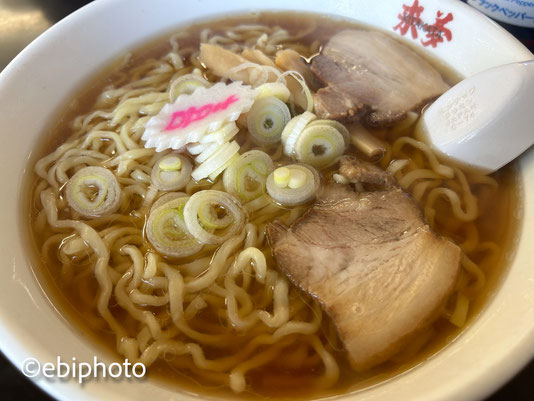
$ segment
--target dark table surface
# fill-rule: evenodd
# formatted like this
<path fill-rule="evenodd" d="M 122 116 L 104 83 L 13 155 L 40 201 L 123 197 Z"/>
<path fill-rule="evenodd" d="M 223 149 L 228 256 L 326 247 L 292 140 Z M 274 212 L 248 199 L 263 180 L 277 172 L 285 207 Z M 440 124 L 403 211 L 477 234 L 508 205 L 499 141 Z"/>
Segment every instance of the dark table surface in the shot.
<path fill-rule="evenodd" d="M 0 0 L 0 71 L 29 43 L 36 37 L 50 26 L 88 2 L 87 0 Z M 51 401 L 53 399 L 43 392 L 28 379 L 0 353 L 0 399 L 7 400 Z M 496 393 L 485 401 L 496 401 L 509 400 L 526 401 L 534 400 L 534 361 L 530 362 L 520 373 Z M 517 34 L 513 27 L 506 26 L 512 33 Z"/>

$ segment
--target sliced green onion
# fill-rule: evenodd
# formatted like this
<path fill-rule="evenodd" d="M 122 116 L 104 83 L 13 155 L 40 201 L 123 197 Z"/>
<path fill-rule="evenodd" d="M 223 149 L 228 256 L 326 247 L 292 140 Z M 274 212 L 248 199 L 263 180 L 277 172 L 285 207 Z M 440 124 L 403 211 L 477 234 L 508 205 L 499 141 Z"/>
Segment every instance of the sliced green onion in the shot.
<path fill-rule="evenodd" d="M 320 176 L 313 167 L 300 164 L 292 164 L 276 169 L 268 176 L 266 186 L 268 194 L 277 202 L 283 205 L 290 206 L 294 206 L 306 203 L 314 199 L 320 184 Z M 287 169 L 289 172 L 289 179 L 287 183 L 275 181 L 275 174 L 285 176 L 285 170 L 280 173 L 279 169 Z"/>
<path fill-rule="evenodd" d="M 236 197 L 243 202 L 247 202 L 257 198 L 265 193 L 265 183 L 268 175 L 274 168 L 274 164 L 270 156 L 264 152 L 259 150 L 251 150 L 238 157 L 225 171 L 223 175 L 223 182 L 225 190 Z"/>
<path fill-rule="evenodd" d="M 344 140 L 346 144 L 350 143 L 350 134 L 347 128 L 341 123 L 335 120 L 323 119 L 319 119 L 321 120 L 315 120 L 309 123 L 308 126 L 322 125 L 323 126 L 330 126 L 336 129 L 342 135 Z"/>
<path fill-rule="evenodd" d="M 271 204 L 271 198 L 266 194 L 263 195 L 245 204 L 244 207 L 249 214 L 250 214 L 267 206 Z"/>
<path fill-rule="evenodd" d="M 184 207 L 184 218 L 187 229 L 198 241 L 204 244 L 220 244 L 241 230 L 245 222 L 245 216 L 243 212 L 243 208 L 237 199 L 225 192 L 214 190 L 203 190 L 193 194 Z M 207 212 L 208 208 L 212 208 L 212 212 Z M 228 215 L 232 222 L 228 223 Z"/>
<path fill-rule="evenodd" d="M 186 195 L 165 202 L 161 202 L 157 207 L 151 209 L 146 226 L 146 231 L 147 239 L 158 252 L 167 256 L 177 258 L 186 257 L 194 254 L 198 252 L 202 249 L 202 245 L 190 234 L 184 220 L 184 208 L 189 199 Z"/>
<path fill-rule="evenodd" d="M 208 177 L 211 181 L 215 181 L 216 178 L 228 167 L 236 160 L 237 160 L 239 156 L 238 152 L 236 152 L 227 162 L 223 164 L 209 175 Z"/>
<path fill-rule="evenodd" d="M 202 226 L 209 229 L 218 230 L 227 228 L 233 221 L 232 216 L 223 212 L 221 217 L 219 213 L 224 210 L 219 210 L 208 203 L 204 203 L 199 207 L 198 212 L 198 219 Z"/>
<path fill-rule="evenodd" d="M 306 83 L 306 82 L 302 74 L 297 71 L 286 71 L 279 76 L 277 80 L 278 81 L 284 80 L 287 83 L 286 76 L 291 76 L 301 87 L 306 99 L 306 106 L 305 111 L 312 112 L 314 105 L 312 94 Z M 304 106 L 297 96 L 297 93 L 292 93 L 294 102 L 298 104 L 303 110 Z M 292 90 L 297 90 L 291 84 Z"/>
<path fill-rule="evenodd" d="M 290 97 L 290 92 L 286 85 L 281 82 L 269 82 L 271 83 L 266 83 L 257 87 L 256 90 L 257 94 L 256 99 L 260 99 L 266 97 L 273 96 L 281 100 L 282 102 L 287 103 Z"/>
<path fill-rule="evenodd" d="M 237 133 L 238 133 L 239 129 L 234 121 L 225 124 L 217 130 L 209 133 L 205 135 L 200 139 L 199 143 L 214 143 L 223 144 L 229 141 L 234 138 Z"/>
<path fill-rule="evenodd" d="M 274 96 L 268 96 L 255 101 L 248 113 L 247 118 L 247 124 L 249 132 L 253 141 L 260 145 L 270 145 L 275 144 L 280 141 L 281 134 L 284 128 L 291 118 L 290 112 L 286 104 Z"/>
<path fill-rule="evenodd" d="M 84 217 L 99 217 L 111 214 L 118 210 L 120 202 L 121 189 L 113 173 L 109 170 L 102 167 L 91 166 L 83 168 L 73 175 L 67 183 L 66 190 L 66 198 L 67 202 L 72 209 Z"/>
<path fill-rule="evenodd" d="M 187 193 L 181 192 L 168 192 L 159 197 L 152 205 L 150 209 L 150 212 L 156 209 L 166 203 L 178 198 L 188 197 Z"/>
<path fill-rule="evenodd" d="M 281 168 L 277 168 L 274 172 L 274 181 L 278 187 L 283 188 L 287 187 L 289 183 L 291 177 L 291 173 L 289 169 L 286 167 L 279 167 Z"/>
<path fill-rule="evenodd" d="M 185 156 L 173 153 L 162 157 L 153 165 L 151 176 L 151 182 L 158 190 L 165 191 L 175 191 L 184 188 L 191 176 L 192 164 Z"/>
<path fill-rule="evenodd" d="M 305 110 L 305 112 L 291 119 L 284 129 L 281 136 L 281 141 L 284 148 L 284 154 L 293 158 L 295 150 L 295 145 L 299 136 L 307 125 L 312 121 L 316 119 L 316 115 Z"/>
<path fill-rule="evenodd" d="M 175 79 L 172 83 L 169 90 L 169 97 L 171 102 L 174 103 L 179 96 L 183 94 L 191 94 L 197 89 L 201 87 L 209 87 L 210 83 L 206 80 L 200 76 L 195 74 L 187 74 L 182 76 Z"/>
<path fill-rule="evenodd" d="M 182 167 L 182 160 L 178 157 L 174 155 L 171 156 L 163 158 L 158 162 L 158 166 L 161 170 L 166 171 L 177 171 L 181 169 Z"/>
<path fill-rule="evenodd" d="M 307 178 L 307 176 L 305 172 L 301 170 L 297 169 L 292 169 L 294 170 L 289 170 L 290 172 L 290 178 L 287 186 L 292 189 L 298 189 L 304 186 L 306 182 Z"/>
<path fill-rule="evenodd" d="M 298 161 L 311 165 L 317 168 L 324 168 L 329 166 L 336 162 L 345 150 L 345 142 L 343 137 L 336 128 L 328 125 L 316 125 L 306 127 L 299 136 L 295 145 L 295 156 Z"/>
<path fill-rule="evenodd" d="M 207 143 L 202 143 L 196 142 L 194 143 L 190 143 L 186 145 L 186 148 L 188 152 L 192 155 L 198 155 L 207 149 L 211 144 Z"/>
<path fill-rule="evenodd" d="M 204 162 L 212 156 L 215 152 L 221 148 L 221 145 L 217 143 L 209 143 L 195 159 L 196 164 L 200 164 Z"/>
<path fill-rule="evenodd" d="M 205 152 L 209 152 L 209 156 L 204 159 L 204 151 L 194 160 L 202 163 L 193 171 L 192 176 L 194 180 L 198 181 L 209 176 L 213 180 L 224 170 L 232 159 L 239 151 L 239 145 L 234 141 L 221 145 L 214 143 L 215 150 L 207 149 Z"/>

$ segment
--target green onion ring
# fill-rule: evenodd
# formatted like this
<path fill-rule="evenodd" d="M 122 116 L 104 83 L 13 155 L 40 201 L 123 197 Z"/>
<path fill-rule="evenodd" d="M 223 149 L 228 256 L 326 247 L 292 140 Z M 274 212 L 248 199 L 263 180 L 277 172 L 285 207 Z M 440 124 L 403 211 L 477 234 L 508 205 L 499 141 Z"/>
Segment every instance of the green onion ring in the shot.
<path fill-rule="evenodd" d="M 291 117 L 289 109 L 285 103 L 273 96 L 268 96 L 255 101 L 248 113 L 247 118 L 247 124 L 250 135 L 253 141 L 259 145 L 272 145 L 278 143 L 280 140 L 282 132 L 286 124 L 290 121 Z"/>
<path fill-rule="evenodd" d="M 242 205 L 235 197 L 225 192 L 214 190 L 203 190 L 193 194 L 184 207 L 184 218 L 188 231 L 200 242 L 204 244 L 220 244 L 241 230 L 245 222 L 245 216 Z M 231 216 L 233 220 L 230 224 L 226 225 L 222 233 L 216 233 L 212 228 L 209 232 L 203 225 L 199 216 L 200 209 L 207 207 L 217 207 L 223 209 L 227 215 Z"/>
<path fill-rule="evenodd" d="M 120 201 L 121 189 L 114 174 L 109 170 L 103 167 L 91 166 L 81 169 L 68 180 L 66 188 L 66 198 L 67 202 L 72 209 L 84 217 L 92 217 L 94 218 L 109 215 L 117 211 L 120 205 Z"/>
<path fill-rule="evenodd" d="M 169 257 L 178 258 L 190 256 L 200 251 L 202 246 L 188 231 L 184 221 L 183 210 L 189 199 L 187 196 L 182 196 L 157 205 L 151 209 L 146 225 L 146 235 L 148 240 L 157 251 L 162 254 Z"/>
<path fill-rule="evenodd" d="M 226 191 L 235 196 L 243 202 L 247 202 L 257 198 L 265 193 L 265 183 L 268 175 L 274 168 L 274 164 L 270 156 L 265 152 L 258 150 L 252 150 L 244 153 L 229 166 L 225 171 L 223 175 L 223 184 Z"/>

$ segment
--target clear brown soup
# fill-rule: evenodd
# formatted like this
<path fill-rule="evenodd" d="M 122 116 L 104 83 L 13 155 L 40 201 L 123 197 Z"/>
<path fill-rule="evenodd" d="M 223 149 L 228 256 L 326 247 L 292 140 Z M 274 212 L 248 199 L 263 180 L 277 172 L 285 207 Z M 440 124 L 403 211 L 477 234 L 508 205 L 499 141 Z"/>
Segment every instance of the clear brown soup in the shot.
<path fill-rule="evenodd" d="M 345 393 L 379 383 L 418 365 L 436 353 L 459 335 L 466 327 L 459 329 L 442 317 L 434 325 L 433 335 L 414 353 L 407 350 L 404 355 L 367 372 L 357 373 L 350 369 L 344 352 L 340 349 L 333 351 L 341 370 L 340 378 L 335 386 L 326 390 L 314 390 L 310 384 L 317 372 L 306 370 L 291 369 L 286 371 L 279 366 L 269 366 L 251 371 L 247 376 L 251 385 L 246 392 L 236 395 L 226 388 L 206 382 L 184 370 L 179 369 L 161 359 L 149 368 L 150 379 L 161 381 L 166 385 L 195 393 L 227 398 L 244 398 L 273 397 L 283 399 L 306 399 Z M 521 208 L 518 181 L 514 165 L 509 165 L 492 175 L 498 184 L 497 190 L 475 183 L 470 184 L 473 194 L 477 196 L 480 215 L 474 224 L 478 230 L 480 242 L 491 242 L 499 245 L 501 252 L 489 262 L 484 260 L 486 255 L 482 252 L 470 256 L 475 263 L 482 263 L 486 279 L 483 289 L 477 293 L 470 305 L 467 326 L 475 318 L 497 289 L 500 281 L 506 273 L 507 261 L 514 250 L 513 240 L 518 228 L 518 212 Z M 114 336 L 106 326 L 95 322 L 94 315 L 89 315 L 77 289 L 64 285 L 59 275 L 59 265 L 41 263 L 40 248 L 45 239 L 40 232 L 34 231 L 37 210 L 32 204 L 35 175 L 30 173 L 27 177 L 26 194 L 23 200 L 29 240 L 29 251 L 34 272 L 53 306 L 73 331 L 81 334 L 97 344 L 103 352 L 107 352 L 116 356 Z M 88 81 L 68 103 L 63 111 L 53 122 L 43 135 L 29 163 L 28 171 L 32 171 L 36 160 L 54 150 L 72 134 L 70 124 L 74 117 L 90 111 L 98 94 L 106 87 L 147 59 L 160 57 L 169 51 L 168 34 L 135 50 L 129 62 L 118 71 L 116 62 Z M 208 26 L 213 32 L 224 31 L 224 27 L 242 23 L 256 23 L 281 26 L 291 32 L 299 32 L 314 24 L 316 28 L 298 41 L 309 47 L 315 40 L 323 43 L 336 32 L 347 27 L 361 27 L 349 22 L 311 15 L 279 14 L 252 14 L 245 16 L 202 23 L 184 28 L 191 32 L 188 39 L 180 40 L 181 47 L 198 47 L 200 31 Z M 436 206 L 436 219 L 434 227 L 438 233 L 449 236 L 459 242 L 464 240 L 463 227 L 449 225 L 450 207 L 446 201 L 437 201 Z M 459 78 L 447 67 L 433 62 L 451 84 Z M 98 287 L 94 276 L 87 279 L 87 292 L 97 293 Z M 324 331 L 328 331 L 331 324 L 327 319 L 323 324 Z M 375 134 L 391 140 L 383 130 Z M 120 311 L 112 310 L 120 320 Z"/>

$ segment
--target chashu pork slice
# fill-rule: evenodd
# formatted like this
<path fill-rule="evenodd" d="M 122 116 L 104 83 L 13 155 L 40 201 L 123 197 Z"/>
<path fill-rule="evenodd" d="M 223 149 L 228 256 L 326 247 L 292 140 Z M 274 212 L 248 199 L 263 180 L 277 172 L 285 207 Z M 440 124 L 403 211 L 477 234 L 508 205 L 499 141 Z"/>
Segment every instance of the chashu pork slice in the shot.
<path fill-rule="evenodd" d="M 369 126 L 382 126 L 389 125 L 404 118 L 407 112 L 417 108 L 446 91 L 449 87 L 435 68 L 410 48 L 382 32 L 350 29 L 342 31 L 334 35 L 327 43 L 320 54 L 312 60 L 311 70 L 325 86 L 314 95 L 315 112 L 322 118 L 334 119 L 344 122 L 360 121 Z"/>
<path fill-rule="evenodd" d="M 450 241 L 436 235 L 425 222 L 421 212 L 409 194 L 392 184 L 390 178 L 384 178 L 384 189 L 372 192 L 357 193 L 348 186 L 333 184 L 327 185 L 314 205 L 289 228 L 277 221 L 267 227 L 269 241 L 280 269 L 298 286 L 318 299 L 335 324 L 347 351 L 353 367 L 357 370 L 364 370 L 387 360 L 419 331 L 436 319 L 442 306 L 453 289 L 460 263 L 460 248 Z M 365 167 L 350 159 L 343 159 L 340 172 L 349 175 L 358 173 L 360 178 Z M 376 172 L 370 167 L 372 174 L 368 176 L 376 183 Z"/>

